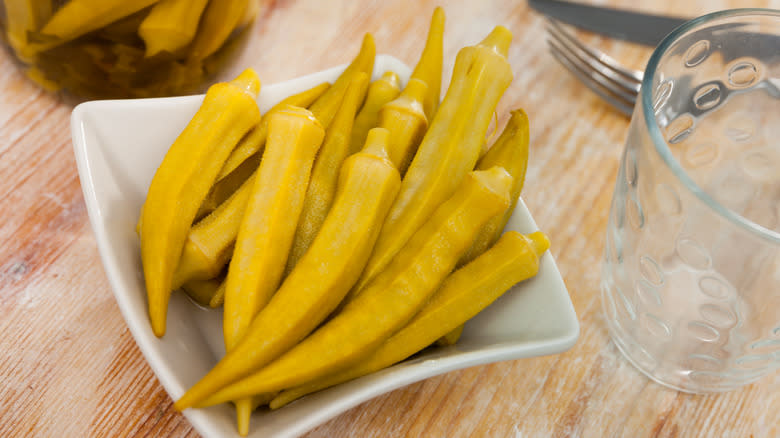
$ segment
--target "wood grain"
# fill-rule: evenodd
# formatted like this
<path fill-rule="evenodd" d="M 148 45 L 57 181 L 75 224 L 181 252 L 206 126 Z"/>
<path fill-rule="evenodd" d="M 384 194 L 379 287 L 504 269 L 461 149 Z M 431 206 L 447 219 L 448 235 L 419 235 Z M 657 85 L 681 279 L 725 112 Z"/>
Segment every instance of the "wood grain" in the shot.
<path fill-rule="evenodd" d="M 520 1 L 442 1 L 447 14 L 444 87 L 458 48 L 478 41 L 496 24 L 506 25 L 516 35 L 509 56 L 516 77 L 499 106 L 499 124 L 505 122 L 509 108 L 523 107 L 530 116 L 532 151 L 523 197 L 539 225 L 551 236 L 552 248 L 581 322 L 581 338 L 573 349 L 561 355 L 499 363 L 458 371 L 414 384 L 366 402 L 308 433 L 307 437 L 378 436 L 469 437 L 473 436 L 548 437 L 676 436 L 780 437 L 780 375 L 775 373 L 757 383 L 727 394 L 700 396 L 678 393 L 649 381 L 622 358 L 608 337 L 599 302 L 599 271 L 607 214 L 628 120 L 610 108 L 568 74 L 546 51 L 543 20 Z M 19 73 L 7 51 L 0 53 L 0 339 L 0 436 L 197 436 L 184 417 L 172 409 L 172 402 L 148 367 L 123 322 L 101 265 L 87 217 L 70 142 L 69 117 L 72 105 L 35 87 Z M 421 49 L 430 14 L 436 2 L 391 0 L 358 2 L 266 1 L 247 50 L 228 76 L 249 65 L 257 69 L 266 85 L 345 62 L 357 51 L 363 33 L 373 31 L 379 53 L 389 53 L 412 65 Z M 729 7 L 758 6 L 780 8 L 780 1 L 659 1 L 640 5 L 628 0 L 598 1 L 652 12 L 691 16 Z M 583 41 L 596 44 L 630 67 L 643 68 L 651 49 L 583 33 Z"/>

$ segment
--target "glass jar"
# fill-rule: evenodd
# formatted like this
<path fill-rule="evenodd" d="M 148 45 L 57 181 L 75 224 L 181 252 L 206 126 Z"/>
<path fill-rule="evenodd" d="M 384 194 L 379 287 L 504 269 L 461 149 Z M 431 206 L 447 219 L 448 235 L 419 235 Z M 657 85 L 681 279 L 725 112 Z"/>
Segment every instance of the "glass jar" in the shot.
<path fill-rule="evenodd" d="M 228 64 L 245 44 L 248 29 L 258 10 L 257 0 L 3 0 L 0 16 L 0 32 L 5 42 L 21 65 L 27 76 L 48 90 L 63 91 L 81 98 L 133 98 L 166 96 L 197 93 L 214 80 L 216 73 Z"/>

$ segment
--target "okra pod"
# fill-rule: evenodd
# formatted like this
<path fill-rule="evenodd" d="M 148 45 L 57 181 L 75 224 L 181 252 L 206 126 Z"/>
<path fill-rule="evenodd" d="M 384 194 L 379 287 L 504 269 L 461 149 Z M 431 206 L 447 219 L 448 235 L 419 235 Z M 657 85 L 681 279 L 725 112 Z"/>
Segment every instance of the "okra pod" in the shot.
<path fill-rule="evenodd" d="M 411 79 L 399 97 L 388 103 L 381 108 L 379 115 L 379 126 L 388 129 L 391 133 L 391 140 L 390 147 L 388 152 L 392 161 L 398 168 L 403 177 L 427 129 L 427 119 L 423 107 L 423 100 L 427 92 L 428 87 L 424 82 L 418 79 Z"/>
<path fill-rule="evenodd" d="M 442 71 L 443 55 L 443 35 L 445 20 L 444 10 L 440 7 L 436 7 L 432 16 L 426 43 L 420 58 L 410 78 L 422 80 L 428 87 L 424 100 L 424 109 L 427 120 L 432 120 L 439 104 Z"/>
<path fill-rule="evenodd" d="M 230 259 L 243 217 L 253 189 L 256 172 L 241 185 L 242 186 L 213 212 L 195 224 L 191 229 L 187 237 L 174 277 L 172 288 L 175 289 L 185 282 L 193 280 L 203 280 L 215 277 L 224 267 Z"/>
<path fill-rule="evenodd" d="M 287 261 L 286 272 L 290 272 L 306 252 L 319 232 L 322 225 L 334 200 L 341 166 L 349 154 L 349 141 L 356 112 L 366 93 L 368 77 L 365 73 L 359 72 L 353 79 L 331 124 L 328 128 L 321 148 L 314 163 L 302 210 L 289 256 Z"/>
<path fill-rule="evenodd" d="M 164 51 L 173 53 L 189 44 L 195 36 L 201 16 L 209 0 L 162 0 L 153 6 L 151 10 L 138 27 L 138 34 L 144 41 L 146 48 L 145 56 L 150 57 Z"/>
<path fill-rule="evenodd" d="M 350 143 L 350 153 L 358 152 L 364 145 L 369 130 L 378 126 L 379 111 L 383 105 L 396 98 L 400 93 L 400 80 L 397 74 L 391 71 L 387 71 L 381 77 L 370 84 L 363 104 L 355 118 L 351 134 Z"/>
<path fill-rule="evenodd" d="M 513 176 L 513 182 L 510 192 L 510 208 L 503 215 L 498 215 L 487 222 L 479 233 L 470 247 L 458 262 L 458 266 L 464 265 L 481 254 L 499 238 L 514 210 L 524 184 L 529 152 L 529 125 L 527 116 L 522 109 L 511 111 L 511 116 L 506 126 L 494 144 L 478 162 L 476 168 L 485 169 L 495 166 L 501 166 Z M 462 333 L 463 325 L 446 334 L 436 343 L 439 345 L 452 345 L 456 343 Z"/>
<path fill-rule="evenodd" d="M 249 69 L 228 83 L 218 83 L 209 88 L 199 109 L 169 149 L 152 179 L 142 211 L 140 233 L 142 263 L 147 292 L 149 312 L 153 332 L 159 337 L 165 334 L 167 308 L 172 288 L 173 275 L 179 260 L 193 221 L 200 205 L 207 194 L 225 160 L 240 139 L 260 121 L 260 113 L 255 100 L 260 88 L 260 82 L 253 70 Z"/>
<path fill-rule="evenodd" d="M 37 51 L 43 51 L 70 41 L 95 30 L 102 28 L 111 23 L 128 16 L 158 2 L 160 0 L 71 0 L 59 9 L 43 27 L 39 33 L 49 36 L 56 37 L 44 43 L 30 45 Z"/>
<path fill-rule="evenodd" d="M 202 15 L 196 35 L 190 46 L 189 53 L 190 58 L 194 60 L 202 60 L 215 53 L 226 41 L 239 24 L 244 16 L 250 0 L 219 0 L 215 1 L 209 1 Z"/>
<path fill-rule="evenodd" d="M 272 113 L 287 106 L 293 106 L 307 108 L 317 99 L 330 87 L 329 83 L 325 82 L 302 92 L 288 97 L 284 99 L 270 109 L 263 116 L 260 123 L 246 136 L 242 140 L 231 153 L 220 172 L 217 180 L 221 180 L 230 174 L 244 162 L 254 155 L 261 153 L 267 139 L 268 127 L 268 116 Z"/>
<path fill-rule="evenodd" d="M 309 108 L 314 115 L 327 130 L 332 121 L 350 84 L 358 73 L 363 72 L 370 78 L 372 74 L 375 61 L 376 48 L 374 40 L 372 35 L 368 33 L 364 36 L 361 46 L 360 51 L 328 90 L 323 93 Z"/>

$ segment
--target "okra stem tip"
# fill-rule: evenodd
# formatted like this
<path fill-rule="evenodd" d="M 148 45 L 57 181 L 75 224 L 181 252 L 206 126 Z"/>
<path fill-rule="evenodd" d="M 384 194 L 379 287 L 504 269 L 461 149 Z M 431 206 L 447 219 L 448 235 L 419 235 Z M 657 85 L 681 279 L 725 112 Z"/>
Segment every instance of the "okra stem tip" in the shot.
<path fill-rule="evenodd" d="M 497 53 L 505 57 L 507 56 L 509 47 L 512 39 L 512 33 L 505 26 L 497 26 L 478 44 L 491 49 Z"/>
<path fill-rule="evenodd" d="M 550 242 L 548 237 L 541 231 L 537 231 L 526 236 L 530 241 L 535 253 L 540 257 L 550 246 Z"/>
<path fill-rule="evenodd" d="M 444 10 L 441 6 L 437 6 L 434 10 L 431 21 L 432 24 L 431 27 L 437 26 L 441 26 L 443 27 L 445 19 L 445 14 Z"/>
<path fill-rule="evenodd" d="M 230 81 L 230 84 L 240 89 L 245 93 L 255 99 L 260 90 L 260 80 L 256 72 L 252 68 L 247 68 L 236 78 Z"/>
<path fill-rule="evenodd" d="M 392 71 L 386 71 L 379 80 L 384 81 L 392 87 L 393 86 L 396 88 L 400 89 L 400 79 L 396 73 Z"/>
<path fill-rule="evenodd" d="M 401 94 L 402 98 L 405 98 L 412 102 L 416 102 L 416 106 L 419 106 L 419 110 L 422 111 L 421 101 L 422 103 L 428 90 L 428 84 L 422 80 L 414 78 L 411 78 Z"/>
<path fill-rule="evenodd" d="M 362 152 L 377 156 L 384 158 L 388 158 L 387 147 L 389 140 L 390 132 L 388 129 L 377 127 L 369 130 L 367 136 L 365 144 L 362 150 Z"/>
<path fill-rule="evenodd" d="M 373 35 L 370 33 L 366 33 L 362 41 L 361 48 L 359 54 L 371 54 L 371 57 L 373 57 L 375 53 L 375 41 Z"/>
<path fill-rule="evenodd" d="M 528 124 L 528 117 L 526 112 L 521 108 L 518 108 L 510 111 L 511 117 L 511 118 L 515 119 L 519 122 L 523 122 L 524 124 Z"/>

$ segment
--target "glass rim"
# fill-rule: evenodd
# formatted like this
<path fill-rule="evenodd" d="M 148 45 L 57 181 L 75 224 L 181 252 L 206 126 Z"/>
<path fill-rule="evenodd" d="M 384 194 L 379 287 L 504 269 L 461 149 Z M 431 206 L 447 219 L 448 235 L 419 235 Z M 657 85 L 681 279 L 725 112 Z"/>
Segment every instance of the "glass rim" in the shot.
<path fill-rule="evenodd" d="M 696 184 L 683 168 L 672 154 L 656 120 L 652 99 L 652 82 L 661 59 L 672 45 L 682 36 L 702 25 L 717 19 L 752 15 L 773 16 L 780 19 L 780 10 L 761 8 L 739 8 L 713 12 L 693 19 L 681 25 L 668 34 L 654 50 L 646 66 L 641 85 L 640 98 L 645 124 L 655 149 L 675 176 L 681 181 L 683 185 L 706 205 L 722 217 L 762 239 L 767 240 L 780 246 L 780 232 L 769 229 L 746 218 L 718 202 Z"/>

